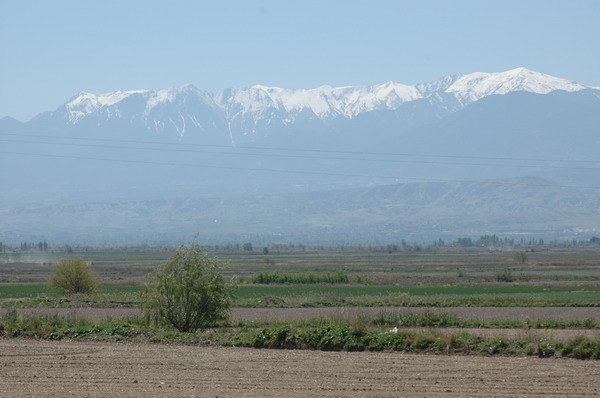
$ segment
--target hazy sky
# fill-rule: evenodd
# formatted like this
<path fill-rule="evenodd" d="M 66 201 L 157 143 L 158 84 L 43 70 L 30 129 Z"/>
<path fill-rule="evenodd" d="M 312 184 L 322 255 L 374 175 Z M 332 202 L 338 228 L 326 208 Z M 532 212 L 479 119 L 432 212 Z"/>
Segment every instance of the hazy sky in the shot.
<path fill-rule="evenodd" d="M 322 85 L 369 85 L 391 80 L 407 84 L 430 81 L 446 75 L 478 71 L 495 72 L 522 66 L 592 86 L 600 86 L 600 0 L 531 0 L 349 1 L 285 1 L 281 0 L 199 1 L 104 0 L 100 1 L 55 1 L 0 0 L 0 117 L 8 115 L 25 121 L 41 111 L 53 110 L 79 91 L 102 93 L 116 90 L 157 89 L 189 83 L 210 91 L 236 86 L 260 84 L 296 88 L 310 88 Z"/>

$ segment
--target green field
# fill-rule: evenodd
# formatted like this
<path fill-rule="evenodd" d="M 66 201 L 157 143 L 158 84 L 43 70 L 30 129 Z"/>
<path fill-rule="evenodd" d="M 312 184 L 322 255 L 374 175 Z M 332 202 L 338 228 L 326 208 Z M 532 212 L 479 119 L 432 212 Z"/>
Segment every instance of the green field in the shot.
<path fill-rule="evenodd" d="M 600 285 L 582 286 L 548 286 L 526 285 L 491 286 L 426 286 L 414 287 L 392 286 L 334 285 L 239 285 L 236 290 L 234 305 L 238 306 L 257 307 L 273 306 L 282 307 L 331 306 L 514 306 L 600 306 Z M 102 285 L 98 292 L 91 295 L 77 296 L 61 300 L 62 293 L 43 284 L 0 284 L 0 299 L 4 307 L 21 305 L 34 306 L 36 302 L 48 305 L 59 303 L 65 305 L 72 301 L 94 302 L 135 305 L 139 303 L 138 293 L 144 288 L 140 286 Z"/>
<path fill-rule="evenodd" d="M 0 335 L 47 338 L 138 339 L 189 344 L 212 344 L 272 348 L 306 348 L 326 350 L 395 350 L 413 352 L 555 356 L 600 359 L 600 341 L 596 332 L 600 326 L 591 308 L 585 310 L 587 314 L 567 321 L 562 317 L 532 321 L 511 319 L 484 321 L 469 318 L 476 311 L 493 311 L 493 307 L 564 307 L 565 314 L 572 312 L 574 307 L 600 307 L 600 247 L 546 248 L 526 252 L 526 262 L 517 261 L 513 250 L 491 252 L 483 248 L 428 248 L 392 251 L 369 248 L 331 248 L 277 247 L 264 251 L 209 251 L 226 265 L 226 276 L 237 281 L 233 305 L 245 314 L 261 307 L 281 307 L 285 312 L 324 311 L 328 309 L 303 307 L 383 307 L 377 316 L 340 319 L 327 317 L 304 319 L 288 322 L 282 320 L 248 321 L 225 321 L 216 327 L 189 333 L 177 332 L 171 327 L 150 326 L 131 308 L 131 317 L 97 323 L 86 319 L 74 319 L 70 316 L 28 314 L 32 308 L 59 307 L 56 311 L 84 308 L 87 315 L 92 307 L 112 314 L 112 307 L 136 307 L 140 305 L 140 295 L 149 276 L 174 253 L 172 248 L 119 248 L 105 249 L 75 248 L 74 253 L 0 253 L 0 306 L 4 315 L 0 319 Z M 76 256 L 89 263 L 101 282 L 99 290 L 90 294 L 69 296 L 48 286 L 46 282 L 57 260 Z M 513 328 L 522 330 L 513 338 L 465 333 L 458 329 L 469 328 Z M 422 312 L 434 307 L 443 312 L 399 315 L 388 314 L 389 307 L 419 307 Z M 449 316 L 443 307 L 474 307 L 460 310 L 465 319 Z M 332 275 L 344 276 L 342 283 L 313 283 L 325 280 L 333 281 Z M 569 329 L 566 337 L 554 338 L 552 330 Z M 547 329 L 549 334 L 530 335 L 530 328 Z M 578 334 L 585 329 L 592 334 L 587 337 Z M 390 329 L 400 329 L 397 333 L 390 333 Z M 276 280 L 289 282 L 275 285 Z"/>
<path fill-rule="evenodd" d="M 514 260 L 514 250 L 491 252 L 484 248 L 444 248 L 400 249 L 390 252 L 384 248 L 362 247 L 313 248 L 309 247 L 272 246 L 266 255 L 262 249 L 251 251 L 208 248 L 208 253 L 215 256 L 226 265 L 227 276 L 239 280 L 234 305 L 249 307 L 277 306 L 282 307 L 325 306 L 600 306 L 600 247 L 542 248 L 527 251 L 527 260 L 523 263 Z M 66 305 L 80 301 L 105 305 L 137 305 L 138 295 L 150 274 L 172 255 L 174 248 L 74 248 L 73 253 L 0 253 L 0 307 Z M 62 293 L 45 285 L 54 263 L 60 258 L 79 257 L 91 264 L 93 270 L 102 280 L 100 291 L 88 296 L 62 297 Z M 348 284 L 251 284 L 254 275 L 327 275 L 338 271 L 348 278 Z M 509 275 L 509 282 L 503 281 L 498 275 Z"/>

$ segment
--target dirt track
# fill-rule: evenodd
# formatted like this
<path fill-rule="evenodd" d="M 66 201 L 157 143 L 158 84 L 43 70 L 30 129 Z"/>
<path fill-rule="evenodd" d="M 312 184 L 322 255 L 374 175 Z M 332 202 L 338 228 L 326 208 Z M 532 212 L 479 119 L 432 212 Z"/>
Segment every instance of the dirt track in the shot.
<path fill-rule="evenodd" d="M 320 317 L 329 318 L 354 318 L 360 315 L 375 315 L 381 312 L 395 313 L 399 314 L 431 312 L 438 313 L 446 313 L 464 319 L 474 319 L 486 321 L 501 320 L 538 320 L 553 319 L 569 321 L 574 320 L 582 320 L 590 318 L 600 322 L 600 307 L 323 307 L 321 308 L 232 308 L 231 315 L 231 320 L 269 320 L 290 321 Z M 19 313 L 56 314 L 84 318 L 95 321 L 101 321 L 110 318 L 115 319 L 139 315 L 139 308 L 97 308 L 84 306 L 73 308 L 49 308 L 19 309 Z M 0 316 L 4 314 L 7 309 L 0 309 Z"/>
<path fill-rule="evenodd" d="M 599 394 L 600 361 L 588 361 L 523 357 L 496 357 L 416 355 L 397 353 L 340 353 L 309 351 L 291 351 L 158 345 L 152 344 L 67 341 L 47 341 L 16 339 L 0 339 L 0 396 L 72 396 L 83 397 L 106 396 L 191 396 L 214 397 L 299 397 L 336 396 L 340 397 L 457 396 L 589 396 Z"/>

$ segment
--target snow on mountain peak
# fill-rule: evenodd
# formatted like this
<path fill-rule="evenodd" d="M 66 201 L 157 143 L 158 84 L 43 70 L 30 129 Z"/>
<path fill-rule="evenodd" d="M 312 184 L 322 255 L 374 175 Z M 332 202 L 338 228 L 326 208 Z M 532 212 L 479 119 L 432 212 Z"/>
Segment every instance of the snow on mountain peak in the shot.
<path fill-rule="evenodd" d="M 263 112 L 270 108 L 294 113 L 309 110 L 319 117 L 333 117 L 338 116 L 353 117 L 362 112 L 371 111 L 382 108 L 395 109 L 402 103 L 422 98 L 422 96 L 416 87 L 390 82 L 372 86 L 350 86 L 334 87 L 326 85 L 310 89 L 289 89 L 259 85 L 243 88 L 229 90 L 229 95 L 218 95 L 218 101 L 222 107 L 228 107 L 233 104 L 242 112 Z"/>
<path fill-rule="evenodd" d="M 572 92 L 585 89 L 585 87 L 571 81 L 537 72 L 521 67 L 506 71 L 497 73 L 488 73 L 478 72 L 465 75 L 458 77 L 444 92 L 455 94 L 462 102 L 473 102 L 489 95 L 500 95 L 515 91 L 523 91 L 541 94 L 546 94 L 553 91 L 560 90 Z"/>
<path fill-rule="evenodd" d="M 190 84 L 153 91 L 146 90 L 120 91 L 99 95 L 83 92 L 75 96 L 65 105 L 69 121 L 74 124 L 88 115 L 109 107 L 117 107 L 120 102 L 133 94 L 141 94 L 146 102 L 144 113 L 147 117 L 155 107 L 164 104 L 192 104 L 197 102 L 187 102 L 191 96 L 209 105 L 229 119 L 244 117 L 255 121 L 280 117 L 290 123 L 299 115 L 308 111 L 319 118 L 354 117 L 362 113 L 378 110 L 395 110 L 405 103 L 444 94 L 456 97 L 463 106 L 490 95 L 500 95 L 516 91 L 544 94 L 557 90 L 578 91 L 587 88 L 574 82 L 519 67 L 511 70 L 497 73 L 474 72 L 470 74 L 449 76 L 430 83 L 411 85 L 398 84 L 392 81 L 370 86 L 348 86 L 334 87 L 327 85 L 309 89 L 291 89 L 261 85 L 228 89 L 212 94 L 201 90 Z M 106 109 L 108 115 L 120 115 L 120 109 Z"/>
<path fill-rule="evenodd" d="M 73 109 L 80 107 L 99 106 L 99 107 L 112 105 L 124 99 L 133 94 L 147 92 L 147 90 L 141 90 L 123 91 L 119 90 L 114 92 L 97 95 L 92 93 L 82 92 L 75 96 L 67 103 L 66 107 Z"/>
<path fill-rule="evenodd" d="M 72 123 L 76 123 L 83 118 L 100 110 L 101 109 L 115 105 L 134 94 L 143 94 L 146 98 L 146 113 L 159 104 L 170 102 L 174 102 L 178 96 L 183 95 L 196 94 L 201 95 L 205 94 L 191 84 L 185 84 L 183 85 L 155 91 L 145 90 L 117 91 L 98 95 L 86 92 L 82 92 L 71 98 L 65 106 L 67 113 L 68 120 Z"/>
<path fill-rule="evenodd" d="M 85 117 L 85 116 L 95 112 L 104 107 L 113 105 L 119 102 L 133 94 L 142 93 L 146 93 L 148 90 L 141 90 L 123 91 L 119 90 L 114 92 L 97 95 L 92 93 L 82 92 L 72 98 L 65 106 L 67 110 L 67 117 L 71 123 L 75 123 Z"/>
<path fill-rule="evenodd" d="M 146 106 L 146 114 L 152 109 L 157 106 L 164 103 L 171 103 L 175 101 L 180 95 L 199 94 L 202 92 L 192 84 L 184 84 L 184 85 L 153 91 L 148 93 L 149 95 Z"/>

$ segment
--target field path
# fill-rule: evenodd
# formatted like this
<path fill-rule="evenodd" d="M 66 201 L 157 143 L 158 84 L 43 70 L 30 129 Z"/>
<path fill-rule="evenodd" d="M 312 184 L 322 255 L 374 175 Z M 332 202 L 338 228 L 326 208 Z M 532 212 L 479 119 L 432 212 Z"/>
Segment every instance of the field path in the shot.
<path fill-rule="evenodd" d="M 375 315 L 381 312 L 398 314 L 431 312 L 436 313 L 446 313 L 464 319 L 471 319 L 487 321 L 500 320 L 543 320 L 550 319 L 570 321 L 590 318 L 600 322 L 600 307 L 321 307 L 317 308 L 232 308 L 231 315 L 231 320 L 271 320 L 290 321 L 320 317 L 329 318 L 355 318 L 361 315 Z M 84 306 L 69 308 L 46 308 L 18 309 L 19 313 L 26 314 L 57 314 L 84 318 L 95 321 L 105 320 L 109 318 L 116 319 L 138 315 L 140 310 L 136 307 L 114 308 L 100 308 Z M 7 309 L 0 309 L 0 316 L 5 313 Z"/>
<path fill-rule="evenodd" d="M 555 358 L 514 357 L 456 356 L 396 353 L 363 353 L 268 350 L 170 345 L 160 344 L 74 341 L 49 341 L 18 339 L 0 339 L 0 396 L 12 397 L 39 396 L 50 397 L 145 396 L 177 397 L 188 396 L 217 397 L 396 397 L 401 396 L 424 397 L 505 396 L 591 396 L 600 394 L 600 361 L 586 361 Z"/>

